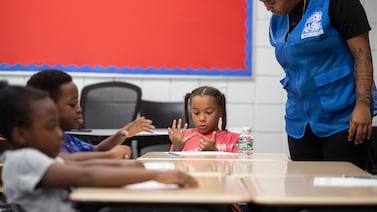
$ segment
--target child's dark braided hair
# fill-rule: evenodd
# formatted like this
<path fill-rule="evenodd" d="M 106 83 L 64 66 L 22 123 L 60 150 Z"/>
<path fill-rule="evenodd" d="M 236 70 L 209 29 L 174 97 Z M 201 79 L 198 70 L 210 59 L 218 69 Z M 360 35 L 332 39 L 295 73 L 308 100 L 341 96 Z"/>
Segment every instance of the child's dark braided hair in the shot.
<path fill-rule="evenodd" d="M 184 98 L 184 105 L 185 109 L 184 113 L 185 123 L 189 124 L 189 103 L 194 96 L 204 96 L 206 95 L 214 97 L 218 105 L 222 112 L 222 124 L 221 129 L 224 130 L 226 129 L 227 121 L 226 104 L 226 100 L 224 94 L 223 94 L 217 89 L 213 87 L 206 86 L 202 86 L 195 89 L 190 93 L 187 93 Z"/>

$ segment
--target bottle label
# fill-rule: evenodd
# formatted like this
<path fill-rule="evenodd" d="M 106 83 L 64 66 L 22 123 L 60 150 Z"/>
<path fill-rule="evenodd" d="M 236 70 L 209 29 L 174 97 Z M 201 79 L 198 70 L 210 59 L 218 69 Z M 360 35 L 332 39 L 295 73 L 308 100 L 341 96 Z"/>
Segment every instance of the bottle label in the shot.
<path fill-rule="evenodd" d="M 250 133 L 251 132 L 243 131 L 240 136 L 239 138 L 238 145 L 238 152 L 241 157 L 251 157 L 253 149 L 253 138 Z"/>

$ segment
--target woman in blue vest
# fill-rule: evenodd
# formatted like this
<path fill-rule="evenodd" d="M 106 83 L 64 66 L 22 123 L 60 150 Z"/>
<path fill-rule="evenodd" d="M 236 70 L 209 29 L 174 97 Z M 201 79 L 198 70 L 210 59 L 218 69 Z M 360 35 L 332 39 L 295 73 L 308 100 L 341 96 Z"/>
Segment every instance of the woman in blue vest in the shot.
<path fill-rule="evenodd" d="M 372 129 L 372 116 L 376 115 L 377 104 L 376 91 L 373 80 L 373 69 L 369 38 L 370 27 L 364 9 L 358 0 L 260 0 L 273 14 L 270 21 L 270 44 L 275 47 L 275 56 L 285 72 L 285 78 L 280 81 L 287 93 L 286 112 L 285 116 L 289 147 L 292 160 L 303 160 L 350 161 L 362 168 L 366 168 L 368 151 Z"/>

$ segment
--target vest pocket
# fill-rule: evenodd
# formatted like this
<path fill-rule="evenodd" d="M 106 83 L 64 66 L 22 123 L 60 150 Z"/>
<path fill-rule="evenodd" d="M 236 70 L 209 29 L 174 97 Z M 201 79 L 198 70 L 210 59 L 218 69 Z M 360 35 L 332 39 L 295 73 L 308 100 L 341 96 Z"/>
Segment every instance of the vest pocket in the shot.
<path fill-rule="evenodd" d="M 280 82 L 283 87 L 287 92 L 287 98 L 285 106 L 285 110 L 286 114 L 285 115 L 287 119 L 291 119 L 296 115 L 296 101 L 293 94 L 292 95 L 292 90 L 290 93 L 289 85 L 289 81 L 288 77 L 286 77 L 281 80 L 280 81 Z"/>
<path fill-rule="evenodd" d="M 319 97 L 321 106 L 325 113 L 327 112 L 328 118 L 341 115 L 341 113 L 344 112 L 348 113 L 350 109 L 352 110 L 355 103 L 355 87 L 353 73 L 350 68 L 346 65 L 345 65 L 338 68 L 322 73 L 314 75 L 313 78 L 318 90 L 317 90 Z"/>

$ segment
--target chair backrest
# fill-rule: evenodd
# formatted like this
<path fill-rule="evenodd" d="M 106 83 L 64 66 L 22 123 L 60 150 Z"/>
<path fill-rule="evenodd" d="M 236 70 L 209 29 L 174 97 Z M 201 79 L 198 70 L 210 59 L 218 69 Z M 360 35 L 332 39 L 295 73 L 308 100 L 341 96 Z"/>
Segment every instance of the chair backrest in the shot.
<path fill-rule="evenodd" d="M 153 120 L 153 125 L 157 128 L 166 128 L 171 126 L 174 119 L 179 120 L 177 119 L 182 118 L 183 121 L 184 119 L 184 102 L 161 102 L 155 101 L 143 100 L 142 99 L 140 108 L 139 113 L 140 116 L 144 116 L 149 119 Z"/>
<path fill-rule="evenodd" d="M 147 153 L 148 152 L 168 152 L 170 149 L 171 144 L 170 143 L 166 143 L 164 144 L 160 144 L 146 145 L 145 147 L 141 148 L 140 148 L 138 156 L 141 156 Z"/>
<path fill-rule="evenodd" d="M 8 81 L 6 80 L 0 80 L 0 89 L 7 86 L 8 85 Z"/>
<path fill-rule="evenodd" d="M 171 127 L 172 123 L 174 119 L 178 120 L 180 118 L 184 119 L 184 102 L 160 102 L 156 101 L 142 100 L 139 112 L 139 116 L 144 116 L 147 118 L 152 120 L 153 124 L 156 128 L 166 128 Z M 140 156 L 148 152 L 161 151 L 169 151 L 171 143 L 167 136 L 162 136 L 157 138 L 155 137 L 150 141 L 143 141 L 145 142 L 138 141 L 137 146 L 137 155 Z"/>
<path fill-rule="evenodd" d="M 81 92 L 80 103 L 83 109 L 84 123 L 83 128 L 112 129 L 119 128 L 136 119 L 139 110 L 142 92 L 140 87 L 129 83 L 112 81 L 114 82 L 103 82 L 89 85 L 84 87 Z"/>

